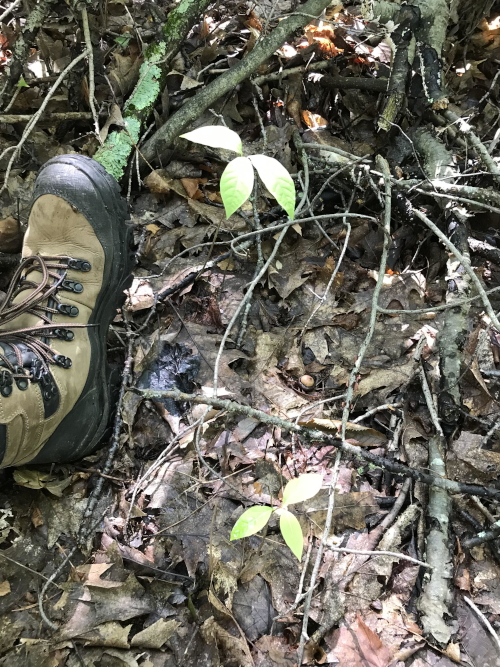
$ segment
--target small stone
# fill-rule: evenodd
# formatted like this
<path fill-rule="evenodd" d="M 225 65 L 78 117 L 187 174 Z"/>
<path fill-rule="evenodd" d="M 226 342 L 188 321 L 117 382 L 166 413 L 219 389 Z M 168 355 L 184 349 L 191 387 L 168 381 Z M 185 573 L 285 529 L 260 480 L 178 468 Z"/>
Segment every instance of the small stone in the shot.
<path fill-rule="evenodd" d="M 19 223 L 14 217 L 8 217 L 0 221 L 0 252 L 9 253 L 16 253 L 21 250 L 23 237 Z"/>

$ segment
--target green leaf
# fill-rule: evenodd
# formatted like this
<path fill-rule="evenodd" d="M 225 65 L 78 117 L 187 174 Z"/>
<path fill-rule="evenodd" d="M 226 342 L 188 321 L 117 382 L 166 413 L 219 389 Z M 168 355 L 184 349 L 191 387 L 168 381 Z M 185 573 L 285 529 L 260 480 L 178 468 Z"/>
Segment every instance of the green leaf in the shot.
<path fill-rule="evenodd" d="M 254 181 L 254 171 L 251 162 L 245 157 L 238 157 L 231 161 L 227 166 L 222 175 L 220 183 L 220 192 L 225 207 L 226 215 L 227 219 L 246 201 L 252 192 Z"/>
<path fill-rule="evenodd" d="M 262 181 L 267 189 L 287 213 L 291 219 L 293 219 L 295 210 L 295 201 L 296 195 L 294 182 L 289 173 L 283 165 L 275 159 L 262 155 L 253 155 L 248 157 L 257 171 Z"/>
<path fill-rule="evenodd" d="M 264 506 L 254 506 L 245 511 L 239 518 L 235 524 L 231 532 L 230 539 L 233 540 L 239 539 L 253 535 L 260 531 L 267 523 L 273 511 L 274 511 L 272 507 Z"/>
<path fill-rule="evenodd" d="M 29 84 L 26 82 L 23 76 L 20 76 L 20 77 L 17 84 L 16 85 L 18 88 L 27 87 L 29 88 Z"/>
<path fill-rule="evenodd" d="M 116 37 L 114 41 L 120 46 L 120 47 L 125 48 L 127 47 L 132 37 L 133 36 L 129 33 L 126 34 L 121 36 Z"/>
<path fill-rule="evenodd" d="M 322 484 L 322 475 L 313 473 L 309 474 L 305 474 L 291 480 L 286 486 L 284 490 L 282 504 L 284 507 L 288 505 L 304 501 L 311 498 L 317 494 L 321 488 Z"/>
<path fill-rule="evenodd" d="M 296 557 L 301 561 L 303 546 L 303 536 L 301 527 L 299 521 L 292 513 L 287 510 L 282 509 L 280 511 L 280 529 L 286 543 Z"/>
<path fill-rule="evenodd" d="M 242 143 L 238 134 L 230 129 L 223 126 L 203 126 L 180 136 L 193 142 L 214 148 L 230 150 L 242 155 Z"/>

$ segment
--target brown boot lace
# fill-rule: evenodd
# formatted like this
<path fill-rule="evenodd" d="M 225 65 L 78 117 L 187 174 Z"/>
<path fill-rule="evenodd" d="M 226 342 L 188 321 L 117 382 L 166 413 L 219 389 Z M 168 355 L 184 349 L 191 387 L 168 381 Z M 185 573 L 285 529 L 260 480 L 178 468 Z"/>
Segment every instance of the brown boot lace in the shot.
<path fill-rule="evenodd" d="M 54 338 L 70 341 L 74 338 L 73 328 L 84 328 L 89 325 L 65 323 L 64 327 L 51 321 L 54 314 L 63 314 L 69 317 L 76 317 L 79 313 L 78 307 L 62 303 L 58 292 L 66 290 L 75 293 L 83 292 L 83 286 L 78 282 L 67 279 L 67 270 L 71 269 L 86 272 L 92 270 L 89 262 L 65 256 L 59 257 L 33 255 L 22 260 L 12 279 L 4 301 L 0 306 L 0 396 L 11 396 L 13 379 L 20 390 L 27 389 L 30 381 L 48 385 L 49 365 L 56 365 L 69 369 L 72 364 L 71 358 L 55 353 L 49 343 L 49 339 Z M 44 324 L 13 330 L 2 330 L 3 326 L 25 313 L 36 316 Z M 15 303 L 13 299 L 26 290 L 32 290 L 26 298 Z M 41 274 L 41 280 L 30 280 L 29 276 L 34 272 Z"/>

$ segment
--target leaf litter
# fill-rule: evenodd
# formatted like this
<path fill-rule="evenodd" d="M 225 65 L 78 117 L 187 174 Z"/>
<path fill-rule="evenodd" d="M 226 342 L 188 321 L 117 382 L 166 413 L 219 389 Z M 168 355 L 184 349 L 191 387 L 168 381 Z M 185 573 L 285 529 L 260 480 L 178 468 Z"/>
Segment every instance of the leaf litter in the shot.
<path fill-rule="evenodd" d="M 126 336 L 133 331 L 134 374 L 121 408 L 120 450 L 106 479 L 101 476 L 106 448 L 73 465 L 31 466 L 2 472 L 0 513 L 0 665 L 173 667 L 178 665 L 290 667 L 298 662 L 356 667 L 447 667 L 467 659 L 486 666 L 497 664 L 500 621 L 499 531 L 487 541 L 468 542 L 498 524 L 498 498 L 465 492 L 453 495 L 449 535 L 451 567 L 445 596 L 449 636 L 443 641 L 422 625 L 418 597 L 426 581 L 426 543 L 431 529 L 429 488 L 416 478 L 410 494 L 405 486 L 410 470 L 427 471 L 437 403 L 439 419 L 446 423 L 443 376 L 446 355 L 460 354 L 459 408 L 451 423 L 445 457 L 447 478 L 465 484 L 496 487 L 500 450 L 497 426 L 500 335 L 479 298 L 471 302 L 457 347 L 447 352 L 441 341 L 450 319 L 445 306 L 460 286 L 465 270 L 411 210 L 417 208 L 447 231 L 448 215 L 466 211 L 465 239 L 470 265 L 486 291 L 499 285 L 497 173 L 435 103 L 429 105 L 414 70 L 405 108 L 389 132 L 379 131 L 387 90 L 377 85 L 391 77 L 399 48 L 398 17 L 364 16 L 354 8 L 337 5 L 290 37 L 271 58 L 197 119 L 186 140 L 208 125 L 227 126 L 234 134 L 234 144 L 178 142 L 170 158 L 140 173 L 133 158 L 124 181 L 134 225 L 138 264 L 123 313 L 117 316 L 109 334 L 109 359 L 120 373 Z M 139 80 L 146 47 L 156 39 L 153 24 L 166 21 L 165 6 L 109 2 L 105 16 L 88 10 L 96 55 L 95 96 L 99 111 L 100 138 L 92 134 L 88 77 L 84 62 L 65 80 L 32 133 L 1 194 L 0 289 L 5 290 L 20 248 L 37 171 L 48 158 L 71 151 L 93 156 L 101 142 L 124 127 L 125 103 Z M 151 118 L 151 132 L 216 76 L 238 64 L 292 8 L 288 2 L 211 6 L 194 26 L 169 70 L 164 90 Z M 499 18 L 482 2 L 473 17 L 464 1 L 450 23 L 443 50 L 450 112 L 468 114 L 474 131 L 497 159 Z M 56 75 L 71 62 L 81 20 L 68 4 L 50 4 L 47 20 L 34 34 L 10 99 L 3 99 L 4 114 L 35 114 Z M 273 157 L 292 175 L 306 222 L 292 224 L 275 253 L 279 230 L 265 231 L 284 222 L 272 183 L 247 192 L 251 199 L 225 219 L 223 174 L 231 158 L 226 148 L 242 152 L 256 165 Z M 286 483 L 308 473 L 323 476 L 322 491 L 290 507 L 303 532 L 301 564 L 284 542 L 275 513 L 262 533 L 231 542 L 231 530 L 244 511 L 262 505 L 278 508 Z M 379 293 L 377 289 L 383 245 L 384 180 L 373 158 L 380 152 L 391 162 L 393 184 L 391 238 Z M 0 68 L 6 78 L 29 13 L 21 6 L 2 25 Z M 418 137 L 417 124 L 444 148 L 457 183 L 448 192 L 432 171 L 433 151 Z M 136 389 L 170 391 L 232 401 L 261 415 L 179 398 L 137 394 Z M 16 147 L 26 122 L 6 117 L 0 127 L 1 150 Z M 93 514 L 98 519 L 86 541 L 79 536 L 90 496 L 101 478 L 106 481 Z M 345 454 L 335 466 L 340 438 L 376 458 Z M 59 629 L 49 630 L 38 612 L 41 587 L 55 573 L 42 601 L 45 614 Z M 304 602 L 318 553 L 318 571 L 309 603 Z M 362 354 L 376 295 L 379 311 Z M 239 305 L 267 261 L 245 308 Z M 386 461 L 408 465 L 407 473 L 388 470 Z M 469 597 L 482 612 L 480 617 L 464 599 Z M 0 167 L 5 174 L 8 162 L 3 152 Z M 429 403 L 422 374 L 432 391 Z"/>

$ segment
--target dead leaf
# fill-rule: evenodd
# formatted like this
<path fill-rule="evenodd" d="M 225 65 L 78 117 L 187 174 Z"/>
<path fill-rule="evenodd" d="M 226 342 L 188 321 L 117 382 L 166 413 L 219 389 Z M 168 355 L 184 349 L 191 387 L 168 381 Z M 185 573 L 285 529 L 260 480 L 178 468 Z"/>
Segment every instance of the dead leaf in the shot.
<path fill-rule="evenodd" d="M 34 527 L 36 528 L 44 524 L 43 516 L 42 515 L 38 507 L 35 507 L 31 515 L 31 520 L 33 524 Z"/>
<path fill-rule="evenodd" d="M 232 661 L 240 667 L 255 667 L 246 642 L 239 636 L 235 636 L 231 634 L 217 623 L 212 616 L 203 623 L 200 628 L 200 632 L 207 643 L 215 644 L 222 649 L 227 660 Z"/>
<path fill-rule="evenodd" d="M 207 183 L 207 178 L 181 178 L 180 180 L 186 191 L 189 197 L 195 199 L 203 199 L 203 192 L 199 189 L 199 185 L 202 184 Z"/>
<path fill-rule="evenodd" d="M 155 297 L 153 289 L 149 281 L 138 278 L 134 278 L 132 285 L 127 291 L 126 289 L 127 298 L 125 306 L 129 311 L 133 312 L 150 308 L 155 304 Z"/>
<path fill-rule="evenodd" d="M 134 635 L 131 641 L 131 646 L 152 649 L 160 649 L 171 637 L 180 625 L 180 623 L 174 619 L 166 620 L 160 618 L 160 619 L 143 630 Z"/>
<path fill-rule="evenodd" d="M 11 587 L 9 581 L 6 580 L 0 583 L 0 597 L 7 595 L 11 592 Z"/>
<path fill-rule="evenodd" d="M 113 104 L 109 115 L 105 123 L 102 127 L 99 133 L 100 138 L 103 143 L 106 139 L 108 135 L 109 129 L 113 124 L 121 128 L 125 127 L 125 122 L 124 122 L 120 108 L 117 104 Z"/>
<path fill-rule="evenodd" d="M 301 113 L 302 120 L 308 127 L 313 129 L 324 128 L 328 127 L 328 121 L 319 115 L 308 110 L 303 110 Z"/>
<path fill-rule="evenodd" d="M 157 169 L 153 171 L 144 179 L 144 183 L 150 191 L 156 194 L 165 194 L 173 191 L 184 198 L 188 198 L 188 195 L 180 180 L 171 178 L 168 174 L 167 170 L 163 169 Z"/>
<path fill-rule="evenodd" d="M 357 621 L 348 628 L 343 626 L 334 632 L 332 639 L 328 642 L 332 648 L 328 655 L 329 663 L 336 659 L 338 667 L 387 667 L 392 659 L 392 654 L 379 638 L 364 622 L 359 615 Z"/>

